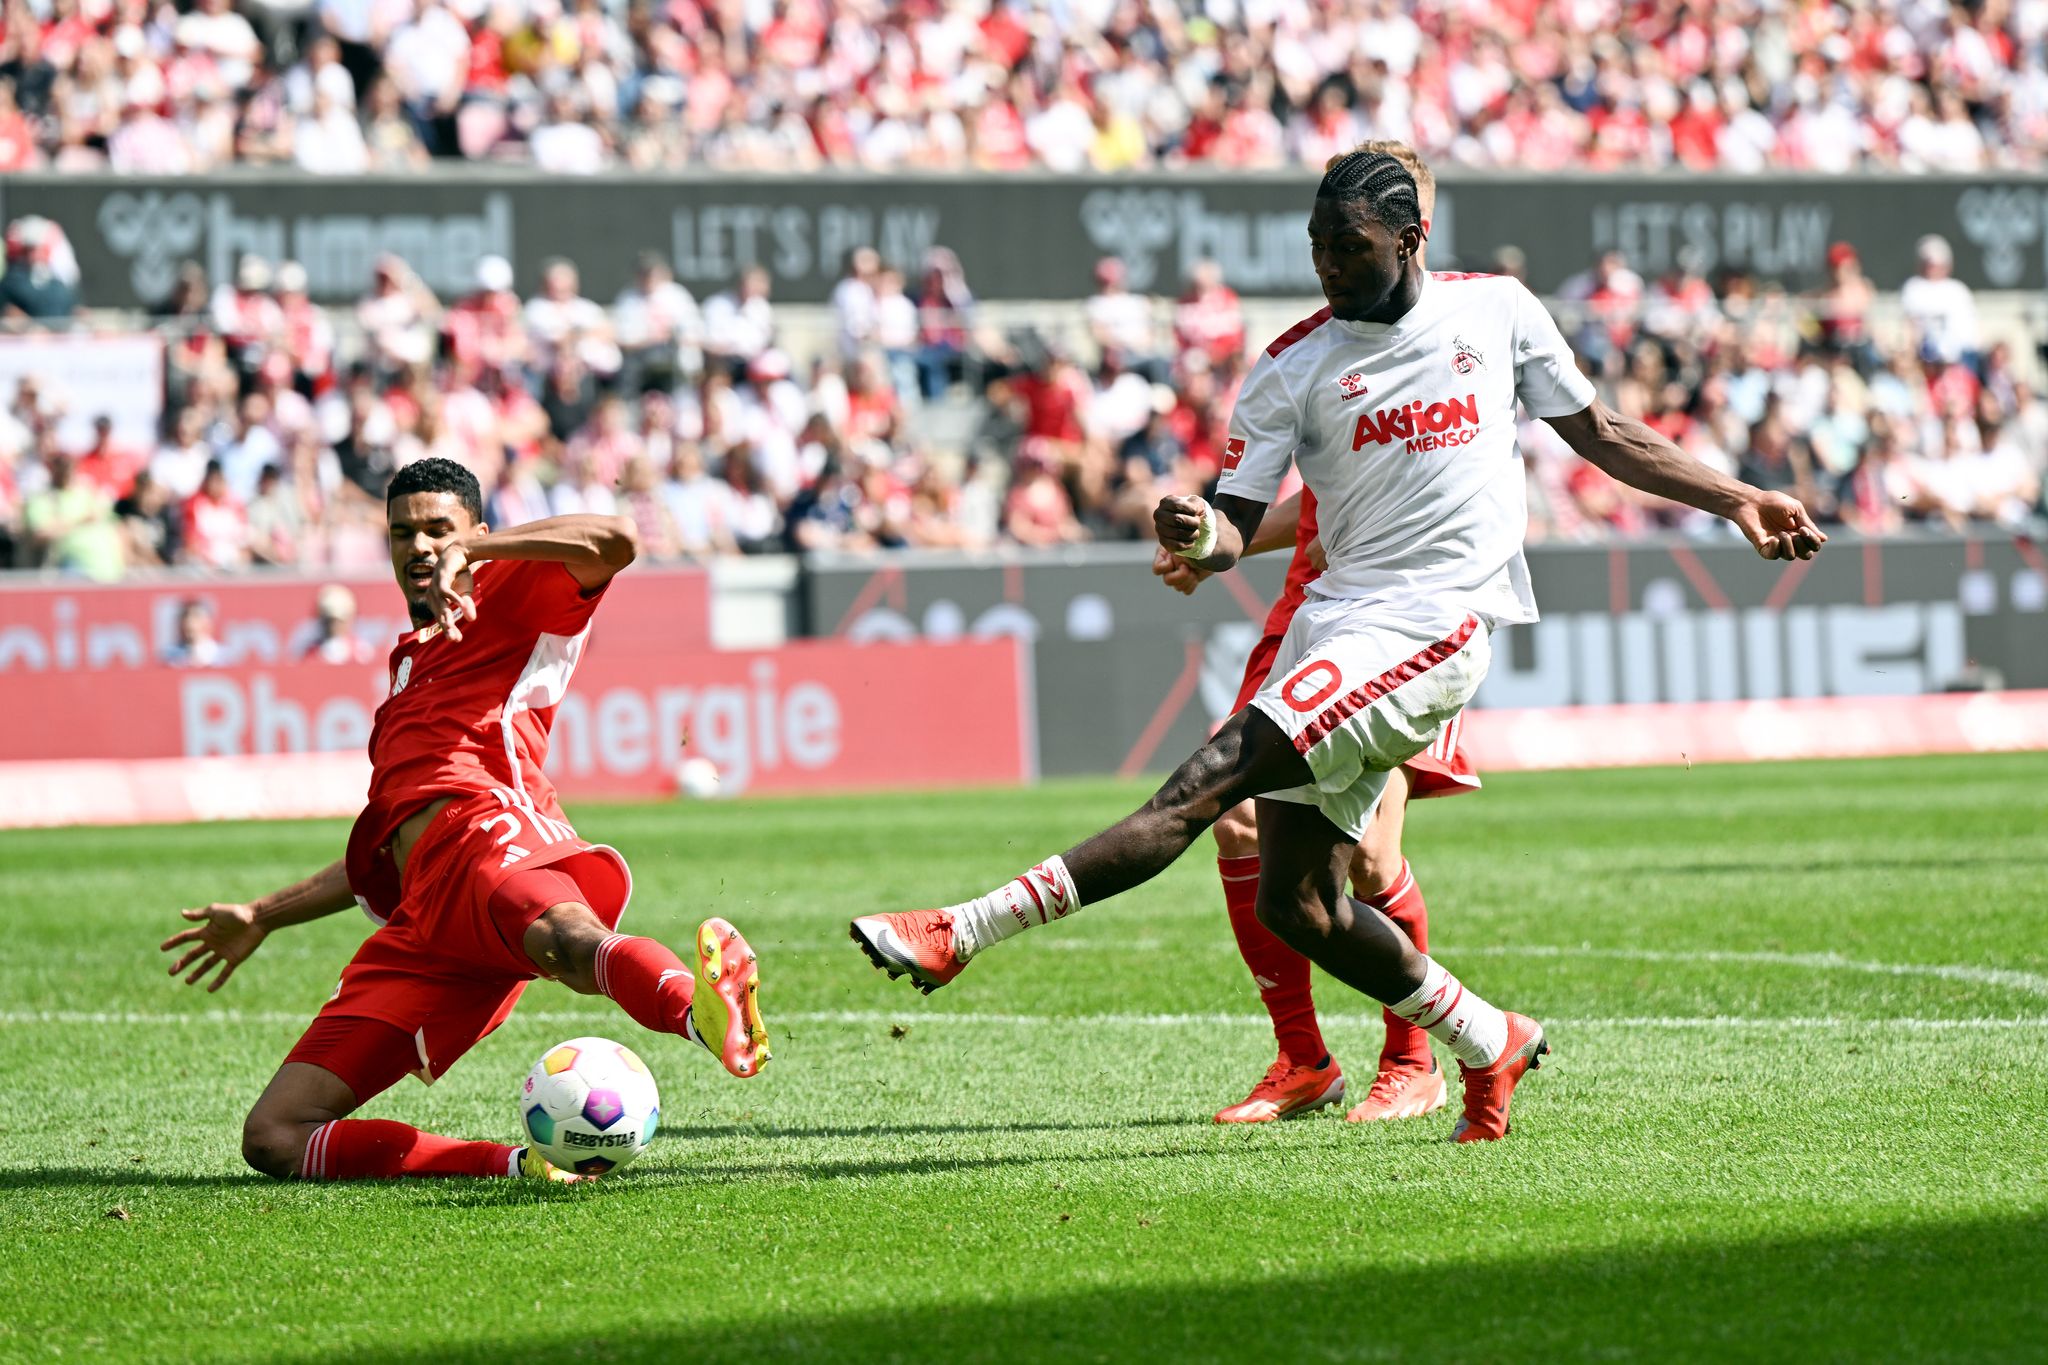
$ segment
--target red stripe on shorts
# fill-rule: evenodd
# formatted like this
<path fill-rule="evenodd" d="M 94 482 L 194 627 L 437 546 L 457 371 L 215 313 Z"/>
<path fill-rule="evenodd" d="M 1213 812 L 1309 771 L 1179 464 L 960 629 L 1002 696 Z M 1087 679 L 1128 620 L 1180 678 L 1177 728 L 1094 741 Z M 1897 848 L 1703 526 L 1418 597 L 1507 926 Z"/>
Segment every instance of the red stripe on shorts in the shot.
<path fill-rule="evenodd" d="M 1478 625 L 1477 617 L 1468 617 L 1457 630 L 1332 703 L 1294 740 L 1295 748 L 1304 755 L 1348 717 L 1453 656 L 1468 642 Z"/>

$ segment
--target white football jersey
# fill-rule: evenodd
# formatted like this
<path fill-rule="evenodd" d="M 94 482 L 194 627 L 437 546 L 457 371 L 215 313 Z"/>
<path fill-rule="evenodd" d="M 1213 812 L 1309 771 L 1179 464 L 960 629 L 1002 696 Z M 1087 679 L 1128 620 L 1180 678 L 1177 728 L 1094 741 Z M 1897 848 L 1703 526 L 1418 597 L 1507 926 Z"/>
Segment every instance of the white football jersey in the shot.
<path fill-rule="evenodd" d="M 1218 491 L 1270 503 L 1293 460 L 1318 501 L 1318 528 L 1329 566 L 1309 591 L 1370 604 L 1385 616 L 1426 626 L 1451 623 L 1470 610 L 1502 624 L 1538 618 L 1522 548 L 1527 522 L 1525 476 L 1516 440 L 1517 401 L 1539 418 L 1586 410 L 1596 397 L 1554 321 L 1532 293 L 1510 276 L 1427 274 L 1417 304 L 1394 324 L 1337 320 L 1325 308 L 1278 338 L 1252 368 L 1234 407 Z"/>

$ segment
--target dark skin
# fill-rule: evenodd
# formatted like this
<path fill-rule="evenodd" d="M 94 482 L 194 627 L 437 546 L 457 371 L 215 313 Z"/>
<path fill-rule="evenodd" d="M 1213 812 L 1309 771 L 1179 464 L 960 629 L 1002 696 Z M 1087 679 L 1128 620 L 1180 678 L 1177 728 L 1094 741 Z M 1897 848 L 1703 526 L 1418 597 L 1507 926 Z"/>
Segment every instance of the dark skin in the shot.
<path fill-rule="evenodd" d="M 1256 905 L 1260 918 L 1277 936 L 1345 983 L 1382 1002 L 1399 1001 L 1421 985 L 1425 959 L 1392 921 L 1344 892 L 1355 840 L 1311 805 L 1261 799 L 1256 806 L 1263 871 Z M 1173 774 L 1143 808 L 1062 855 L 1085 904 L 1137 886 L 1166 868 L 1224 813 L 1243 801 L 1310 782 L 1311 769 L 1278 726 L 1255 707 L 1239 712 Z M 1734 521 L 1763 559 L 1810 559 L 1826 540 L 1798 500 L 1724 477 L 1690 459 L 1656 432 L 1595 402 L 1580 413 L 1548 419 L 1577 453 L 1622 482 Z M 1396 322 L 1414 307 L 1423 290 L 1419 223 L 1393 230 L 1377 220 L 1363 201 L 1318 199 L 1308 225 L 1312 259 L 1332 316 L 1344 321 Z M 1176 554 L 1195 544 L 1212 518 L 1217 537 L 1210 554 L 1192 563 L 1207 574 L 1230 570 L 1253 542 L 1267 504 L 1225 493 L 1212 506 L 1196 497 L 1165 498 L 1154 513 L 1160 545 Z"/>
<path fill-rule="evenodd" d="M 494 534 L 451 492 L 405 494 L 387 504 L 392 568 L 414 624 L 424 630 L 438 627 L 459 643 L 461 622 L 478 619 L 469 566 L 491 558 L 560 562 L 587 592 L 600 588 L 637 555 L 637 534 L 630 519 L 587 515 L 551 518 Z M 330 915 L 356 905 L 340 860 L 310 877 L 247 903 L 216 903 L 180 912 L 192 925 L 162 943 L 165 952 L 190 944 L 169 970 L 195 986 L 211 975 L 208 991 L 217 991 L 273 930 Z M 283 1179 L 296 1176 L 308 1139 L 320 1125 L 353 1112 L 362 1101 L 340 1077 L 320 1066 L 287 1062 L 280 1067 L 244 1121 L 243 1153 L 252 1168 Z M 610 932 L 588 905 L 572 902 L 551 907 L 526 930 L 522 946 L 537 972 L 583 994 L 596 994 L 595 951 Z M 390 854 L 401 875 L 418 836 L 449 801 L 441 798 L 410 814 L 393 835 Z"/>

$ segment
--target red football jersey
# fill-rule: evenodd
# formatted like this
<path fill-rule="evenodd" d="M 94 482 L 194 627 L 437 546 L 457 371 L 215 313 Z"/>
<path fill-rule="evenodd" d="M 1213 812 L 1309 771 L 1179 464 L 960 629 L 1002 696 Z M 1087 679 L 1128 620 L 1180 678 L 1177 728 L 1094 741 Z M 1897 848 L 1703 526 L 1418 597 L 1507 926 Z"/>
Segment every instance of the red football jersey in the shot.
<path fill-rule="evenodd" d="M 1318 534 L 1317 511 L 1314 494 L 1305 485 L 1300 492 L 1300 515 L 1295 548 L 1281 595 L 1270 610 L 1264 629 L 1265 635 L 1274 636 L 1284 634 L 1294 614 L 1304 600 L 1307 586 L 1320 575 L 1306 553 L 1307 546 Z"/>
<path fill-rule="evenodd" d="M 603 590 L 586 593 L 560 562 L 490 560 L 475 567 L 473 596 L 479 619 L 465 625 L 461 642 L 451 640 L 438 624 L 403 635 L 390 655 L 390 693 L 376 714 L 368 749 L 373 766 L 368 802 L 351 831 L 345 868 L 352 891 L 381 918 L 388 918 L 399 899 L 398 876 L 387 851 L 391 835 L 409 814 L 440 796 L 482 793 L 499 787 L 523 794 L 542 815 L 561 815 L 555 790 L 543 771 L 552 722 L 587 641 L 591 619 Z"/>

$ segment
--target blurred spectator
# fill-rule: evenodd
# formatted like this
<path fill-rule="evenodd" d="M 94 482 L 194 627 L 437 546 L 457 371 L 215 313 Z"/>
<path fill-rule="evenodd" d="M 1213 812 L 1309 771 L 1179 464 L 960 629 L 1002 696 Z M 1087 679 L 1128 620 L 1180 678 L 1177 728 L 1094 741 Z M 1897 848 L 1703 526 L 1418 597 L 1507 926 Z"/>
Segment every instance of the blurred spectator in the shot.
<path fill-rule="evenodd" d="M 125 567 L 123 534 L 113 512 L 112 500 L 100 489 L 76 477 L 74 461 L 62 453 L 52 453 L 45 461 L 46 485 L 25 499 L 22 523 L 37 564 L 99 581 L 119 579 Z"/>
<path fill-rule="evenodd" d="M 634 281 L 613 301 L 612 320 L 623 363 L 622 386 L 629 391 L 672 388 L 681 377 L 696 374 L 702 367 L 702 320 L 695 298 L 675 280 L 667 262 L 654 253 L 643 253 L 637 261 Z"/>
<path fill-rule="evenodd" d="M 30 215 L 11 222 L 5 235 L 5 273 L 0 275 L 0 322 L 17 317 L 39 322 L 53 322 L 70 317 L 77 310 L 79 273 L 74 255 L 60 227 L 51 219 Z M 0 95 L 0 170 L 4 170 L 6 127 L 5 95 Z M 0 92 L 8 89 L 0 81 Z"/>
<path fill-rule="evenodd" d="M 432 357 L 441 309 L 439 302 L 399 256 L 387 252 L 374 262 L 371 290 L 356 304 L 356 320 L 368 343 L 370 364 L 380 373 L 395 374 L 427 362 Z"/>
<path fill-rule="evenodd" d="M 302 656 L 303 661 L 337 664 L 365 665 L 377 662 L 377 651 L 356 636 L 355 629 L 358 607 L 354 593 L 344 585 L 331 583 L 322 587 L 316 595 L 315 631 Z"/>
<path fill-rule="evenodd" d="M 127 494 L 143 464 L 140 454 L 126 448 L 114 438 L 112 417 L 100 413 L 93 421 L 94 436 L 91 445 L 75 458 L 75 477 L 83 484 L 95 489 L 111 502 L 117 501 Z"/>
<path fill-rule="evenodd" d="M 1900 288 L 1900 307 L 1917 335 L 1921 354 L 1947 363 L 1977 364 L 1980 345 L 1977 314 L 1974 298 L 1968 286 L 1952 276 L 1953 252 L 1946 239 L 1932 234 L 1922 237 L 1916 247 L 1917 273 Z"/>
<path fill-rule="evenodd" d="M 1091 336 L 1098 348 L 1120 352 L 1132 368 L 1150 376 L 1157 364 L 1152 301 L 1125 288 L 1126 268 L 1121 258 L 1107 257 L 1099 261 L 1095 270 L 1096 292 L 1084 303 Z"/>
<path fill-rule="evenodd" d="M 757 265 L 744 270 L 734 291 L 713 296 L 703 308 L 704 348 L 708 360 L 720 363 L 733 378 L 743 377 L 749 364 L 775 343 L 775 328 L 768 272 Z"/>
<path fill-rule="evenodd" d="M 217 635 L 214 612 L 208 604 L 197 598 L 186 600 L 180 607 L 176 625 L 176 636 L 164 652 L 163 661 L 172 667 L 193 668 L 219 667 L 224 661 L 223 649 Z"/>
<path fill-rule="evenodd" d="M 281 466 L 276 463 L 265 465 L 258 476 L 253 496 L 247 508 L 247 530 L 249 551 L 253 562 L 277 565 L 295 565 L 301 557 L 301 543 L 305 530 L 303 508 L 299 494 L 287 483 Z"/>
<path fill-rule="evenodd" d="M 1189 288 L 1176 305 L 1174 323 L 1176 343 L 1181 353 L 1200 352 L 1213 365 L 1244 355 L 1247 330 L 1238 294 L 1225 283 L 1222 270 L 1216 262 L 1206 258 L 1197 262 L 1191 273 Z"/>
<path fill-rule="evenodd" d="M 927 252 L 916 301 L 920 344 L 917 358 L 921 395 L 928 400 L 940 396 L 960 375 L 960 363 L 968 348 L 975 304 L 956 254 L 948 248 L 936 247 Z"/>
<path fill-rule="evenodd" d="M 199 489 L 184 504 L 182 538 L 183 562 L 215 569 L 236 569 L 249 563 L 249 525 L 244 505 L 231 491 L 219 461 L 207 465 Z"/>
<path fill-rule="evenodd" d="M 113 506 L 123 533 L 125 562 L 132 566 L 157 567 L 175 562 L 179 548 L 180 520 L 175 513 L 175 502 L 167 491 L 146 468 L 137 472 L 127 493 Z"/>
<path fill-rule="evenodd" d="M 841 277 L 834 287 L 831 300 L 837 321 L 839 350 L 843 358 L 850 362 L 874 341 L 876 324 L 876 300 L 875 281 L 881 269 L 880 254 L 871 247 L 858 247 L 847 254 Z"/>

